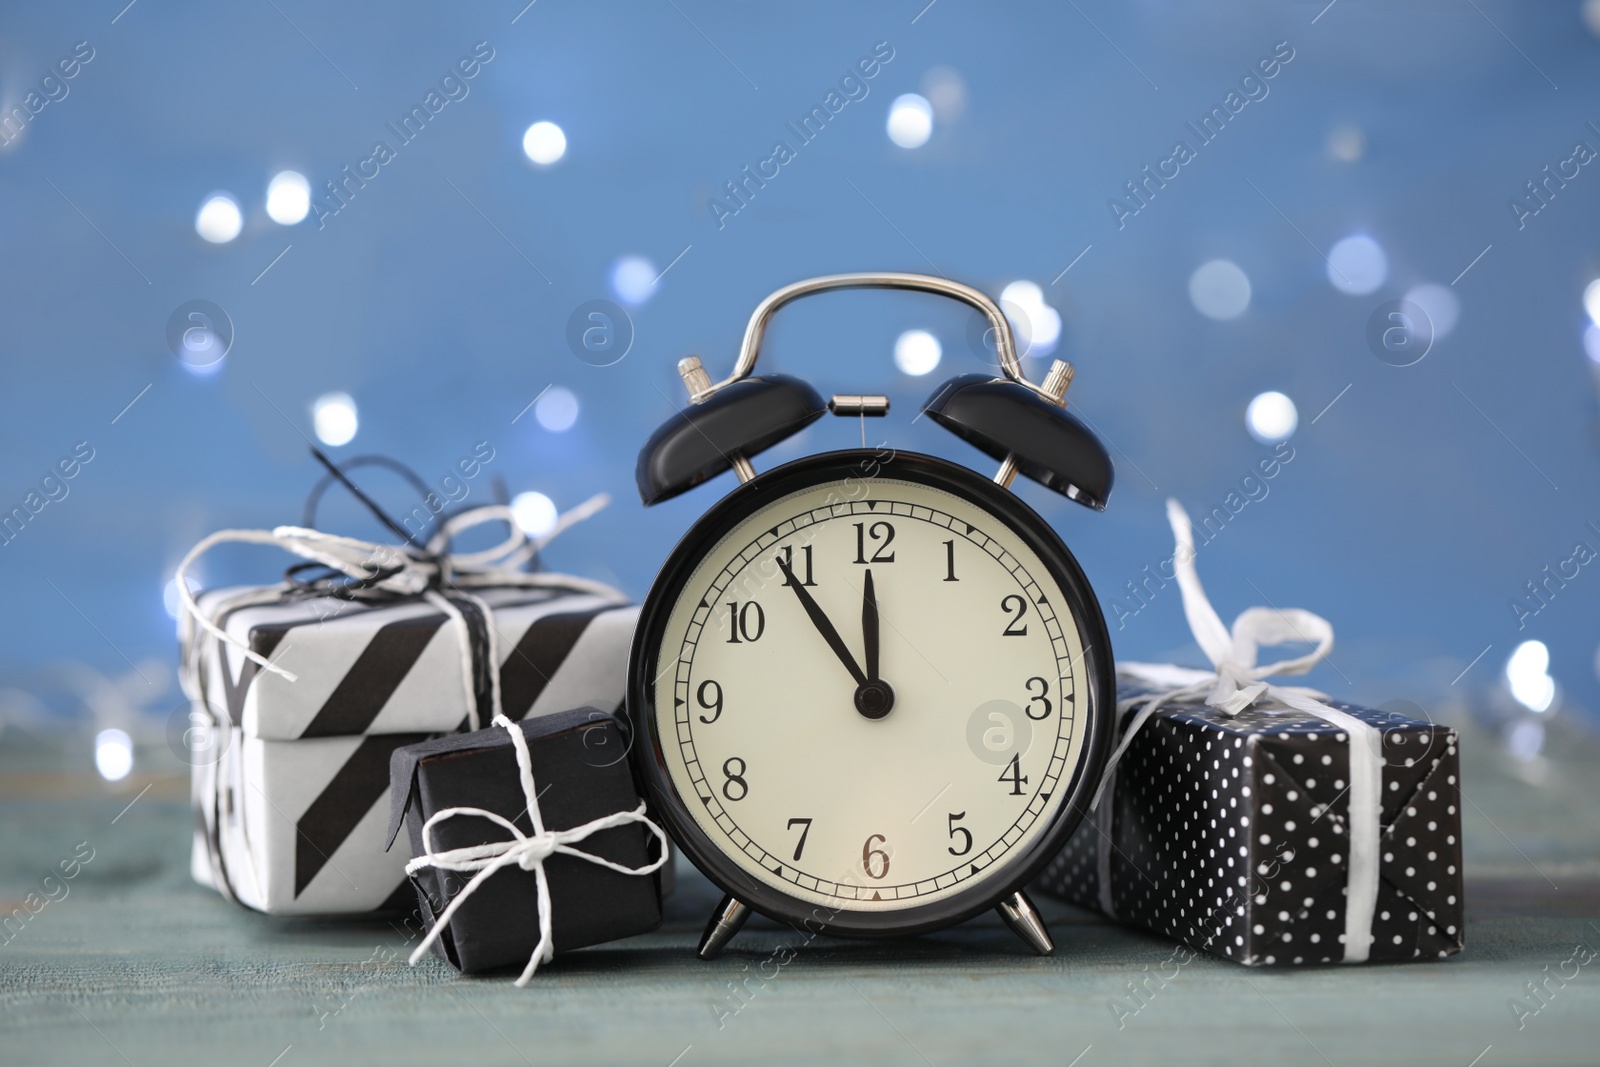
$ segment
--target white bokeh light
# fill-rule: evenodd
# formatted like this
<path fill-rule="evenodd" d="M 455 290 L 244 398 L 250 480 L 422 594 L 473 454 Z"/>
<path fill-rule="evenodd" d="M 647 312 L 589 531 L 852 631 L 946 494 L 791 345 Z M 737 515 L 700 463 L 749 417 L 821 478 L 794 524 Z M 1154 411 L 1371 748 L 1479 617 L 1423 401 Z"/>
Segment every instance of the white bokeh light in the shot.
<path fill-rule="evenodd" d="M 939 122 L 952 123 L 960 119 L 964 113 L 967 105 L 967 92 L 965 82 L 959 72 L 947 66 L 937 66 L 927 71 L 922 80 L 923 94 L 930 103 Z"/>
<path fill-rule="evenodd" d="M 1506 738 L 1507 748 L 1515 758 L 1525 761 L 1536 759 L 1540 754 L 1545 741 L 1545 730 L 1543 722 L 1526 719 L 1513 725 Z"/>
<path fill-rule="evenodd" d="M 1061 319 L 1057 310 L 1046 303 L 1040 286 L 1030 280 L 1018 280 L 1007 285 L 1001 293 L 1000 302 L 1016 334 L 1019 355 L 1044 356 L 1051 353 L 1059 341 L 1061 330 Z"/>
<path fill-rule="evenodd" d="M 539 121 L 529 126 L 525 132 L 522 141 L 523 150 L 528 158 L 536 164 L 549 165 L 558 161 L 566 154 L 567 140 L 562 128 L 550 121 Z"/>
<path fill-rule="evenodd" d="M 1600 0 L 1584 0 L 1581 10 L 1581 16 L 1584 23 L 1591 33 L 1600 38 Z"/>
<path fill-rule="evenodd" d="M 204 201 L 196 216 L 195 225 L 196 232 L 208 242 L 221 244 L 234 240 L 242 230 L 243 218 L 237 201 L 228 193 L 214 193 Z"/>
<path fill-rule="evenodd" d="M 914 149 L 925 144 L 932 136 L 934 112 L 928 100 L 917 94 L 903 94 L 893 101 L 886 123 L 887 133 L 892 142 L 901 148 Z"/>
<path fill-rule="evenodd" d="M 1340 240 L 1329 252 L 1327 274 L 1330 281 L 1340 291 L 1353 295 L 1365 295 L 1378 289 L 1387 278 L 1388 268 L 1387 258 L 1380 245 L 1371 237 L 1364 234 L 1358 234 Z"/>
<path fill-rule="evenodd" d="M 1593 323 L 1600 325 L 1600 279 L 1595 279 L 1589 283 L 1585 289 L 1583 299 L 1585 310 Z"/>
<path fill-rule="evenodd" d="M 1247 429 L 1256 440 L 1265 444 L 1275 443 L 1291 437 L 1298 425 L 1298 414 L 1296 406 L 1290 398 L 1281 392 L 1269 391 L 1255 396 L 1248 405 L 1245 416 Z"/>
<path fill-rule="evenodd" d="M 162 594 L 163 606 L 168 615 L 175 619 L 179 617 L 183 609 L 176 576 L 165 583 Z M 200 592 L 201 586 L 194 578 L 190 577 L 185 581 L 192 594 Z"/>
<path fill-rule="evenodd" d="M 535 404 L 535 416 L 540 425 L 548 431 L 559 433 L 569 430 L 578 420 L 580 408 L 578 397 L 570 390 L 558 384 L 547 389 Z"/>
<path fill-rule="evenodd" d="M 1426 312 L 1433 328 L 1433 338 L 1438 339 L 1447 336 L 1453 329 L 1459 318 L 1461 305 L 1455 291 L 1447 286 L 1436 283 L 1427 283 L 1415 287 L 1405 294 L 1404 299 L 1419 306 Z"/>
<path fill-rule="evenodd" d="M 655 292 L 659 272 L 650 260 L 642 256 L 630 255 L 619 258 L 613 265 L 610 274 L 610 280 L 613 291 L 620 300 L 632 306 L 639 306 L 648 301 Z"/>
<path fill-rule="evenodd" d="M 274 175 L 268 186 L 266 205 L 267 213 L 272 220 L 282 225 L 293 225 L 303 220 L 309 212 L 310 202 L 310 188 L 307 179 L 300 173 L 286 169 Z"/>
<path fill-rule="evenodd" d="M 544 494 L 536 491 L 526 491 L 513 498 L 511 506 L 514 518 L 521 530 L 530 537 L 540 537 L 550 532 L 555 526 L 559 517 L 557 509 L 552 500 Z"/>
<path fill-rule="evenodd" d="M 1328 136 L 1326 148 L 1330 157 L 1338 162 L 1351 163 L 1358 161 L 1364 156 L 1366 149 L 1366 139 L 1363 130 L 1358 126 L 1346 123 L 1335 127 Z"/>
<path fill-rule="evenodd" d="M 313 425 L 316 436 L 325 444 L 336 447 L 348 444 L 356 435 L 360 425 L 355 401 L 347 393 L 333 392 L 318 397 L 313 404 Z"/>
<path fill-rule="evenodd" d="M 1188 290 L 1192 304 L 1203 315 L 1216 321 L 1225 321 L 1238 317 L 1248 308 L 1252 294 L 1249 278 L 1242 269 L 1230 260 L 1216 259 L 1205 263 L 1195 270 L 1189 279 Z"/>
<path fill-rule="evenodd" d="M 1044 305 L 1044 296 L 1042 288 L 1036 283 L 1030 280 L 1023 279 L 1012 282 L 1005 286 L 1000 296 L 1001 302 L 1009 302 L 1026 309 Z"/>
<path fill-rule="evenodd" d="M 1548 673 L 1550 660 L 1547 646 L 1537 639 L 1520 643 L 1508 659 L 1505 669 L 1506 681 L 1512 695 L 1520 704 L 1534 712 L 1546 712 L 1550 707 L 1556 695 L 1555 683 Z"/>
<path fill-rule="evenodd" d="M 942 345 L 935 335 L 925 330 L 913 329 L 902 332 L 896 340 L 894 348 L 894 360 L 898 368 L 907 375 L 918 376 L 928 374 L 938 366 L 942 355 Z"/>
<path fill-rule="evenodd" d="M 1584 344 L 1589 359 L 1596 364 L 1600 364 L 1600 325 L 1591 324 L 1586 329 L 1584 335 Z"/>
<path fill-rule="evenodd" d="M 108 728 L 98 732 L 95 739 L 95 765 L 102 777 L 109 781 L 118 781 L 124 778 L 131 772 L 134 761 L 133 745 L 130 736 L 122 729 Z"/>

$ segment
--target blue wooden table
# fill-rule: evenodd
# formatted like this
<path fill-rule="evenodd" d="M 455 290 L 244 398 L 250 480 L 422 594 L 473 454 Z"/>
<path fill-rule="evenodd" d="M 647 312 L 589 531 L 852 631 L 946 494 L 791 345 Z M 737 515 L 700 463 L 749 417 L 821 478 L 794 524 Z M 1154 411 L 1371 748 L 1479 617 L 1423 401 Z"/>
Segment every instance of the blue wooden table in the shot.
<path fill-rule="evenodd" d="M 1589 770 L 1600 757 L 1593 742 L 1574 734 L 1551 746 L 1557 760 L 1517 765 L 1470 728 L 1466 737 L 1467 951 L 1457 958 L 1428 964 L 1256 971 L 1202 957 L 1180 965 L 1173 943 L 1040 898 L 1059 947 L 1054 958 L 1035 958 L 993 917 L 921 939 L 871 944 L 816 938 L 753 921 L 720 960 L 699 963 L 691 951 L 717 892 L 686 866 L 659 932 L 559 957 L 522 990 L 507 975 L 465 980 L 432 956 L 413 968 L 404 961 L 417 934 L 395 923 L 285 922 L 241 910 L 189 881 L 187 784 L 178 767 L 111 785 L 9 737 L 0 752 L 0 907 L 11 913 L 62 859 L 94 855 L 0 947 L 0 1063 L 68 1063 L 305 1065 L 323 1063 L 675 1064 L 848 1062 L 927 1065 L 1010 1062 L 1085 1067 L 1114 1063 L 1444 1064 L 1459 1067 L 1600 1062 L 1600 959 L 1580 964 L 1600 938 L 1600 787 Z"/>

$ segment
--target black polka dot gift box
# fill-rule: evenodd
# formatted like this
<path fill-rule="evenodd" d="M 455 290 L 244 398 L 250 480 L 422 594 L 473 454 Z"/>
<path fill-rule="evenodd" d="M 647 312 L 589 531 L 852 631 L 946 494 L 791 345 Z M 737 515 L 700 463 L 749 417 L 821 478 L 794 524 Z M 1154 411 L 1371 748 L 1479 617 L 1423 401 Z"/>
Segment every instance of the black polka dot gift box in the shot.
<path fill-rule="evenodd" d="M 1464 932 L 1458 747 L 1455 730 L 1381 711 L 1327 700 L 1320 692 L 1264 681 L 1274 675 L 1304 673 L 1332 648 L 1332 627 L 1310 611 L 1249 608 L 1228 631 L 1206 600 L 1194 570 L 1188 518 L 1174 502 L 1168 507 L 1179 545 L 1174 561 L 1188 619 L 1213 671 L 1124 662 L 1118 668 L 1123 735 L 1092 813 L 1038 882 L 1041 890 L 1246 965 L 1300 965 L 1442 958 L 1461 951 Z M 1300 658 L 1257 666 L 1258 648 L 1296 642 L 1317 646 Z"/>
<path fill-rule="evenodd" d="M 1069 901 L 1174 937 L 1193 947 L 1248 965 L 1309 964 L 1444 957 L 1461 951 L 1464 937 L 1457 754 L 1455 731 L 1352 705 L 1333 705 L 1379 732 L 1383 752 L 1375 854 L 1352 866 L 1349 733 L 1297 712 L 1252 708 L 1232 717 L 1200 703 L 1164 707 L 1147 721 L 1118 764 L 1115 786 L 1041 878 L 1042 888 Z M 1365 954 L 1349 949 L 1363 934 L 1370 938 Z"/>

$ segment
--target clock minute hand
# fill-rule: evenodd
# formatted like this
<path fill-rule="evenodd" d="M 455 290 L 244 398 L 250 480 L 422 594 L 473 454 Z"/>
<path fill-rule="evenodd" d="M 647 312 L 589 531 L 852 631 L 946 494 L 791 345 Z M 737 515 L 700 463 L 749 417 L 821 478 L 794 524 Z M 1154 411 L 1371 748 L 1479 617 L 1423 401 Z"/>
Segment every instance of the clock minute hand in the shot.
<path fill-rule="evenodd" d="M 859 685 L 864 685 L 870 680 L 859 666 L 836 629 L 819 606 L 801 583 L 797 581 L 791 568 L 780 555 L 776 561 L 787 579 L 787 583 L 794 591 L 805 611 L 818 631 Z"/>
<path fill-rule="evenodd" d="M 870 569 L 865 572 L 863 586 L 862 628 L 867 679 L 859 683 L 854 699 L 857 710 L 868 719 L 881 719 L 893 709 L 895 701 L 894 689 L 881 679 L 879 671 L 880 655 L 880 617 L 873 578 Z"/>
<path fill-rule="evenodd" d="M 862 622 L 864 649 L 865 669 L 868 680 L 877 681 L 880 677 L 879 665 L 880 661 L 879 622 L 879 614 L 872 574 L 869 568 L 864 576 Z"/>

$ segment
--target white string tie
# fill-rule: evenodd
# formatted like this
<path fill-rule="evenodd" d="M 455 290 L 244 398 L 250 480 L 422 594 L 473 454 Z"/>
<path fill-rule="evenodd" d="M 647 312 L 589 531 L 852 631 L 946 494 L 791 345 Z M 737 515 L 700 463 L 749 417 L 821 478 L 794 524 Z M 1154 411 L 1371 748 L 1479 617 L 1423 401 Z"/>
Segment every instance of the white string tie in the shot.
<path fill-rule="evenodd" d="M 471 509 L 449 519 L 429 541 L 426 555 L 408 546 L 385 545 L 286 524 L 269 530 L 222 529 L 204 538 L 187 553 L 176 569 L 175 584 L 184 609 L 197 625 L 267 671 L 294 683 L 298 676 L 251 649 L 247 642 L 228 633 L 203 611 L 189 585 L 188 571 L 203 555 L 221 543 L 269 544 L 387 592 L 403 596 L 424 596 L 447 614 L 467 635 L 467 623 L 458 609 L 434 590 L 436 579 L 473 600 L 486 612 L 486 606 L 462 590 L 500 586 L 564 589 L 624 600 L 623 594 L 608 585 L 572 576 L 523 572 L 520 568 L 559 533 L 605 508 L 610 498 L 601 493 L 563 514 L 551 531 L 539 538 L 530 538 L 517 526 L 509 506 L 492 505 Z M 508 523 L 509 535 L 502 543 L 482 552 L 452 554 L 447 550 L 452 539 L 466 529 L 494 521 Z M 467 687 L 472 685 L 470 640 L 463 640 Z M 473 728 L 477 728 L 476 699 L 468 692 Z M 279 597 L 291 587 L 285 583 L 274 588 Z M 498 685 L 495 681 L 493 706 L 498 709 Z M 493 646 L 493 625 L 489 629 Z"/>
<path fill-rule="evenodd" d="M 474 807 L 450 807 L 428 817 L 422 828 L 424 852 L 406 864 L 408 876 L 428 866 L 460 873 L 477 872 L 458 892 L 408 959 L 413 967 L 438 938 L 460 906 L 495 872 L 512 864 L 536 875 L 540 939 L 515 985 L 525 988 L 541 963 L 552 960 L 554 952 L 551 905 L 545 861 L 555 854 L 567 855 L 628 875 L 648 875 L 660 869 L 668 858 L 666 833 L 646 816 L 643 800 L 635 809 L 615 813 L 566 830 L 550 831 L 545 828 L 533 780 L 530 751 L 522 730 L 503 715 L 496 715 L 493 725 L 507 729 L 513 742 L 527 811 L 534 833 L 526 835 L 511 821 L 494 812 Z M 643 824 L 659 839 L 661 855 L 654 861 L 639 868 L 629 868 L 573 847 L 596 832 L 633 823 Z M 508 840 L 436 852 L 430 834 L 436 824 L 459 815 L 488 819 L 512 835 Z"/>
<path fill-rule="evenodd" d="M 1114 781 L 1116 766 L 1151 715 L 1164 705 L 1201 702 L 1231 718 L 1254 706 L 1266 711 L 1294 710 L 1323 720 L 1345 732 L 1350 740 L 1349 826 L 1351 851 L 1348 873 L 1345 962 L 1361 962 L 1367 958 L 1377 891 L 1382 761 L 1379 729 L 1326 703 L 1327 695 L 1311 688 L 1272 684 L 1265 679 L 1305 674 L 1328 655 L 1334 644 L 1334 631 L 1328 620 L 1303 609 L 1247 608 L 1228 629 L 1205 594 L 1197 573 L 1191 519 L 1179 503 L 1169 497 L 1166 510 L 1175 538 L 1174 566 L 1187 622 L 1197 643 L 1214 668 L 1208 672 L 1169 665 L 1122 661 L 1117 667 L 1117 679 L 1158 690 L 1157 694 L 1119 701 L 1118 716 L 1133 715 L 1111 758 L 1090 807 L 1096 808 Z M 1259 649 L 1299 642 L 1316 646 L 1306 654 L 1258 665 Z M 1103 909 L 1110 915 L 1108 826 L 1102 824 L 1099 890 Z M 1109 811 L 1100 811 L 1101 824 L 1109 822 Z"/>

